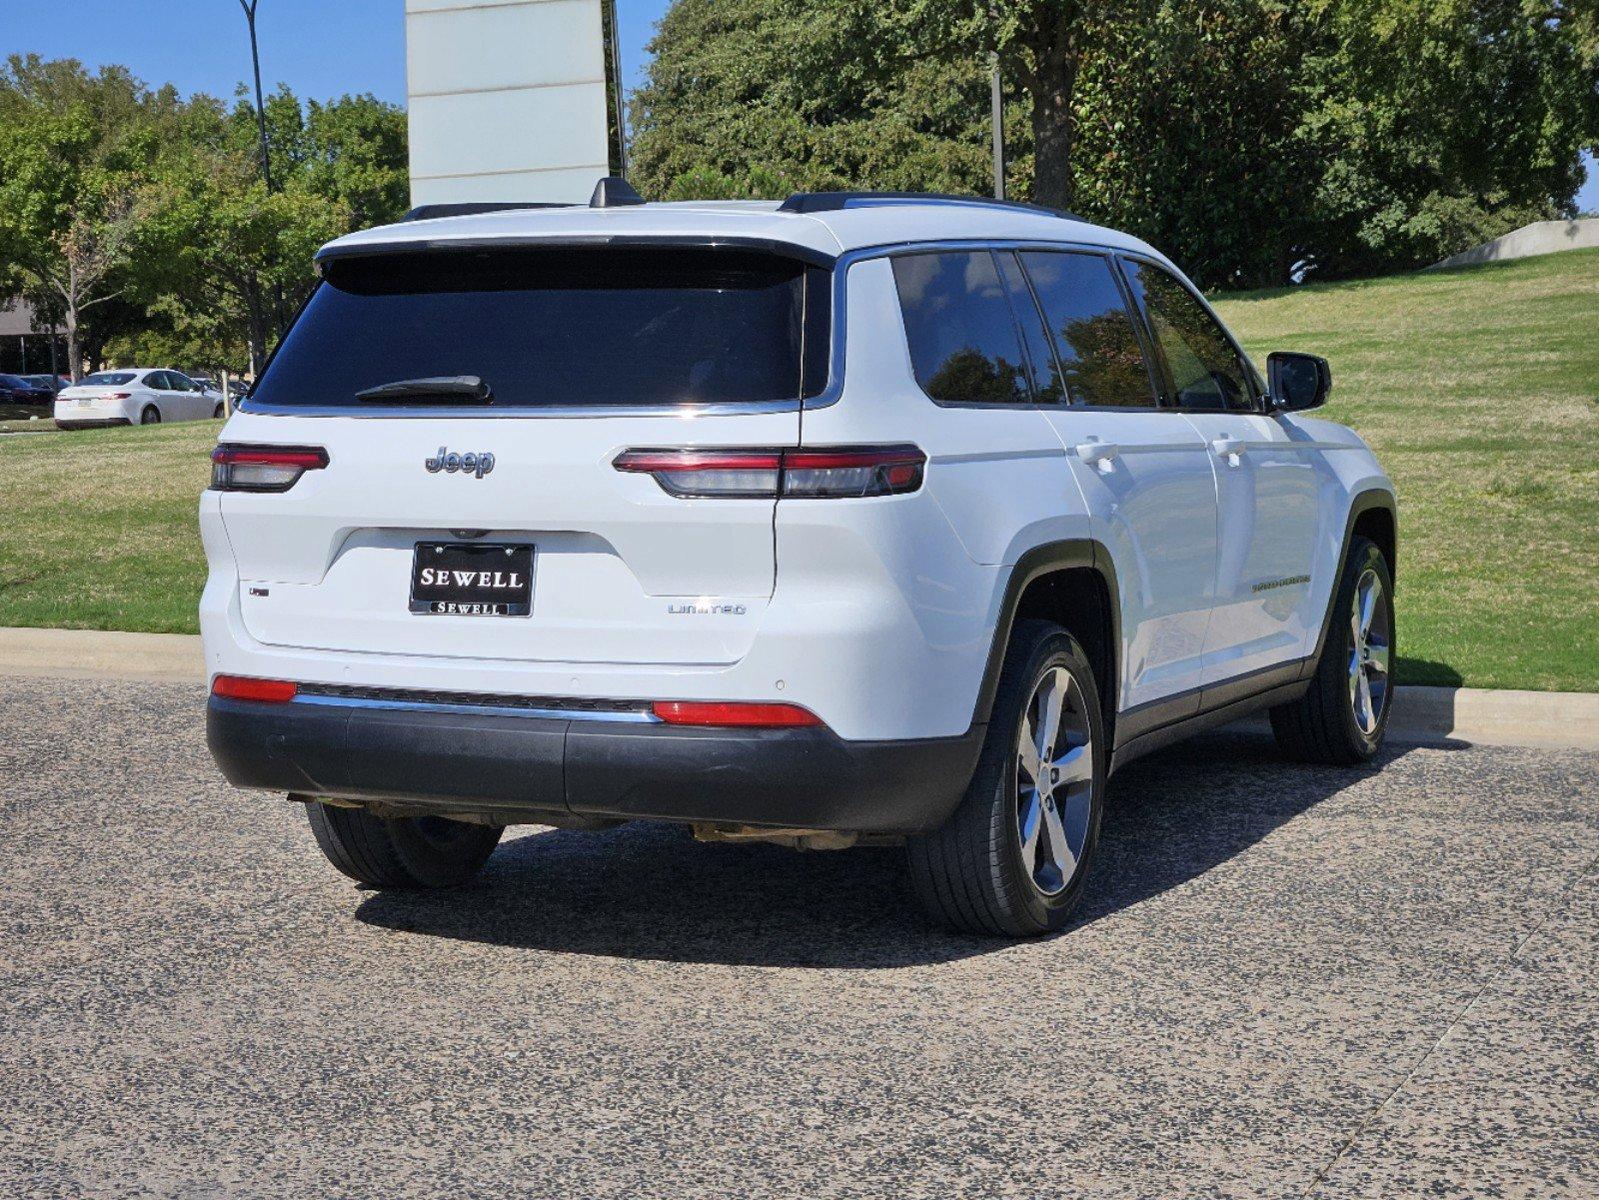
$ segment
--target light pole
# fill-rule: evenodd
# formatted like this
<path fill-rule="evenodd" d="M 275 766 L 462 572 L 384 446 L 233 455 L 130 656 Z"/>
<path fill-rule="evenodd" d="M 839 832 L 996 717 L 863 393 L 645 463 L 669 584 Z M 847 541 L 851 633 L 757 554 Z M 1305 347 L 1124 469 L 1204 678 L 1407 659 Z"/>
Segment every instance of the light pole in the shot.
<path fill-rule="evenodd" d="M 1003 101 L 999 54 L 996 50 L 991 56 L 991 104 L 994 192 L 995 199 L 1005 200 L 1005 154 L 1003 120 Z"/>
<path fill-rule="evenodd" d="M 262 173 L 267 193 L 274 191 L 270 167 L 268 133 L 265 118 L 256 27 L 256 11 L 259 0 L 238 0 L 246 17 L 250 39 Z"/>

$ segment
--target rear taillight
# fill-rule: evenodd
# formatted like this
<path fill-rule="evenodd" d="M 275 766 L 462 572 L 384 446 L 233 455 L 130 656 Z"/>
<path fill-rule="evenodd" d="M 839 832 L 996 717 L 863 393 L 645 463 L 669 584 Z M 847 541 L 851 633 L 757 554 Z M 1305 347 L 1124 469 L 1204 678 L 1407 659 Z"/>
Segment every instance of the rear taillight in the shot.
<path fill-rule="evenodd" d="M 666 724 L 708 727 L 781 728 L 820 727 L 823 721 L 807 709 L 789 704 L 727 702 L 655 702 L 651 707 L 652 714 Z"/>
<path fill-rule="evenodd" d="M 234 699 L 273 703 L 285 703 L 293 700 L 297 693 L 297 684 L 286 681 L 224 675 L 218 675 L 213 679 L 211 691 L 214 696 Z"/>
<path fill-rule="evenodd" d="M 211 484 L 212 490 L 244 492 L 283 492 L 292 487 L 306 471 L 324 469 L 329 461 L 326 451 L 319 447 L 287 447 L 222 444 L 212 453 L 213 469 Z"/>
<path fill-rule="evenodd" d="M 132 398 L 133 394 L 124 392 L 111 393 L 105 394 L 100 398 L 111 400 L 124 400 Z"/>
<path fill-rule="evenodd" d="M 677 497 L 754 498 L 853 498 L 893 495 L 916 491 L 922 484 L 926 462 L 926 453 L 911 445 L 815 449 L 742 449 L 720 450 L 670 449 L 629 449 L 612 462 L 617 471 L 651 474 L 665 491 Z"/>

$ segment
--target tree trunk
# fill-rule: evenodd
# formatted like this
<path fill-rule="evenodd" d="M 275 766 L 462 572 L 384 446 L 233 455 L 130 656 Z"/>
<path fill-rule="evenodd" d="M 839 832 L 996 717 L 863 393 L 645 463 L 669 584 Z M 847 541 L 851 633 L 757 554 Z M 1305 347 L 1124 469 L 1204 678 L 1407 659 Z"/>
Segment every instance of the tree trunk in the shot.
<path fill-rule="evenodd" d="M 259 371 L 265 357 L 267 334 L 267 323 L 264 299 L 257 280 L 252 277 L 246 281 L 245 292 L 248 335 L 249 362 L 252 384 L 259 376 Z"/>
<path fill-rule="evenodd" d="M 1074 179 L 1071 159 L 1074 136 L 1074 125 L 1069 107 L 1069 97 L 1056 93 L 1040 93 L 1033 96 L 1032 121 L 1035 144 L 1035 175 L 1033 193 L 1034 202 L 1049 208 L 1069 209 L 1073 203 Z"/>
<path fill-rule="evenodd" d="M 1036 35 L 1032 45 L 1034 62 L 1030 89 L 1032 126 L 1035 142 L 1035 169 L 1033 201 L 1046 207 L 1070 209 L 1074 201 L 1075 180 L 1072 159 L 1075 137 L 1075 87 L 1081 53 L 1075 20 L 1061 19 Z"/>
<path fill-rule="evenodd" d="M 80 337 L 76 304 L 67 304 L 65 322 L 67 342 L 69 372 L 74 384 L 80 381 L 83 375 L 82 347 Z"/>

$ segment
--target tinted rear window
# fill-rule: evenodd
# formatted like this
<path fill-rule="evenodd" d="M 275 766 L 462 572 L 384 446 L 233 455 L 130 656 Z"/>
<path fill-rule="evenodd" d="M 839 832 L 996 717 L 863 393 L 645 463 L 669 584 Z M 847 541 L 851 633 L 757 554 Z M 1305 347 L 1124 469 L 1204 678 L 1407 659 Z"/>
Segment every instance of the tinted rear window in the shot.
<path fill-rule="evenodd" d="M 825 362 L 828 273 L 777 255 L 728 249 L 636 247 L 422 252 L 336 260 L 252 393 L 252 405 L 357 406 L 356 393 L 395 381 L 450 376 L 477 376 L 491 389 L 494 408 L 596 405 L 680 405 L 796 399 L 822 388 Z"/>
<path fill-rule="evenodd" d="M 915 253 L 894 258 L 893 266 L 915 377 L 925 392 L 935 401 L 959 403 L 1027 403 L 1032 400 L 1016 319 L 990 251 Z"/>
<path fill-rule="evenodd" d="M 132 382 L 136 377 L 136 372 L 100 372 L 84 377 L 79 384 L 86 386 L 117 386 Z"/>

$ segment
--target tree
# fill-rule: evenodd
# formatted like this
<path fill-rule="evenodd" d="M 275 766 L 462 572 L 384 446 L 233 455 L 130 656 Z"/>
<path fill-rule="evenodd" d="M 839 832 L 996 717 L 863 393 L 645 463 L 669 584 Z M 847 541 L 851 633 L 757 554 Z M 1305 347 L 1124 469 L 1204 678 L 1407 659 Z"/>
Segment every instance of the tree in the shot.
<path fill-rule="evenodd" d="M 151 178 L 144 188 L 145 217 L 139 232 L 140 294 L 153 318 L 170 337 L 221 346 L 229 357 L 242 348 L 252 373 L 258 370 L 274 338 L 273 299 L 278 294 L 297 305 L 315 283 L 312 257 L 319 246 L 351 228 L 350 208 L 310 187 L 306 171 L 275 174 L 276 190 L 267 192 L 253 145 L 252 114 L 237 110 L 227 115 L 215 101 L 197 97 L 185 117 L 184 137 L 169 142 L 152 162 Z"/>
<path fill-rule="evenodd" d="M 779 197 L 792 191 L 850 187 L 968 192 L 988 190 L 987 65 L 915 51 L 904 23 L 884 7 L 838 0 L 798 6 L 777 0 L 679 0 L 667 12 L 650 47 L 653 56 L 646 84 L 632 98 L 633 176 L 648 195 L 665 196 Z"/>
<path fill-rule="evenodd" d="M 109 68 L 92 77 L 75 61 L 45 63 L 36 56 L 12 57 L 0 71 L 0 256 L 11 262 L 25 289 L 58 300 L 67 340 L 70 371 L 75 379 L 83 374 L 82 329 L 87 313 L 119 295 L 138 215 L 136 183 L 142 132 L 172 100 L 167 94 L 153 97 L 121 68 Z"/>
<path fill-rule="evenodd" d="M 1599 141 L 1599 7 L 1594 0 L 847 0 L 677 0 L 659 26 L 647 83 L 634 98 L 635 161 L 640 182 L 658 195 L 773 195 L 796 188 L 863 187 L 988 192 L 987 52 L 998 51 L 1006 84 L 1010 192 L 1141 234 L 1180 260 L 1206 286 L 1251 286 L 1420 265 L 1533 218 L 1571 211 L 1579 149 Z"/>

